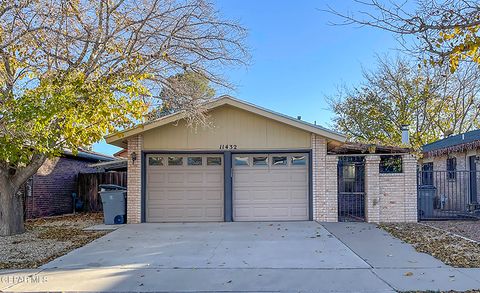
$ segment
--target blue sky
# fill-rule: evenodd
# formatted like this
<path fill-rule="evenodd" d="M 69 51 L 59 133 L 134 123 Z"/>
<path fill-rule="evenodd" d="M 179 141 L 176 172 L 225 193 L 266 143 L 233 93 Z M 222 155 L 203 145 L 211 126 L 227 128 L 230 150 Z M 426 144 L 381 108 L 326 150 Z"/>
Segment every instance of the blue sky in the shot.
<path fill-rule="evenodd" d="M 238 98 L 294 117 L 301 116 L 303 120 L 330 127 L 332 115 L 324 98 L 335 94 L 339 85 L 345 84 L 350 86 L 357 85 L 361 82 L 362 67 L 367 69 L 375 67 L 376 54 L 382 55 L 387 54 L 396 55 L 395 49 L 399 45 L 390 33 L 370 28 L 360 28 L 352 26 L 333 26 L 328 23 L 339 19 L 323 11 L 329 5 L 341 11 L 356 11 L 360 7 L 352 1 L 324 1 L 304 0 L 300 1 L 266 0 L 215 0 L 217 7 L 223 17 L 240 22 L 249 32 L 247 43 L 251 51 L 252 60 L 249 67 L 229 70 L 224 75 L 236 86 L 235 90 L 228 93 Z M 111 154 L 119 149 L 101 142 L 94 145 L 94 151 Z"/>

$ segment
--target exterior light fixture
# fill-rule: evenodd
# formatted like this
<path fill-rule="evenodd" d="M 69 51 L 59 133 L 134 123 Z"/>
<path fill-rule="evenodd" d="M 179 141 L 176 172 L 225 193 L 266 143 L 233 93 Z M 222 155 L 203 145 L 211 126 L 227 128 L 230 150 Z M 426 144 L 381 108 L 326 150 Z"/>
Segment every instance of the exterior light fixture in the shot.
<path fill-rule="evenodd" d="M 134 164 L 137 159 L 137 155 L 136 152 L 132 152 L 130 156 L 132 161 L 132 164 Z"/>

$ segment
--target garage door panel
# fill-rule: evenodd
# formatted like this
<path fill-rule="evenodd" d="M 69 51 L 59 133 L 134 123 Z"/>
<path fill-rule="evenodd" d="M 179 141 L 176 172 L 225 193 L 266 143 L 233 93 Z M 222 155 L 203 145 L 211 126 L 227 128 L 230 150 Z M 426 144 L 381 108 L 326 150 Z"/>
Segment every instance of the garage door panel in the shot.
<path fill-rule="evenodd" d="M 205 175 L 205 182 L 211 184 L 223 184 L 223 172 L 221 173 L 217 172 L 206 172 Z"/>
<path fill-rule="evenodd" d="M 192 185 L 190 184 L 203 185 L 204 181 L 204 174 L 201 172 L 197 172 L 193 173 L 186 173 L 185 175 L 186 179 L 186 183 L 190 186 Z"/>
<path fill-rule="evenodd" d="M 291 173 L 291 182 L 294 183 L 308 183 L 308 175 L 303 172 L 293 172 L 295 173 Z"/>
<path fill-rule="evenodd" d="M 146 217 L 148 222 L 186 222 L 209 221 L 222 221 L 224 216 L 223 165 L 206 166 L 206 156 L 212 156 L 219 157 L 219 155 L 196 155 L 182 154 L 175 157 L 183 157 L 183 165 L 175 166 L 147 166 L 147 182 Z M 202 157 L 201 165 L 188 165 L 187 156 Z M 164 157 L 164 162 L 167 162 L 168 155 L 154 155 Z"/>
<path fill-rule="evenodd" d="M 235 198 L 237 205 L 242 203 L 243 202 L 247 202 L 249 201 L 251 196 L 250 197 L 250 192 L 249 190 L 245 190 L 237 189 L 235 194 Z"/>
<path fill-rule="evenodd" d="M 209 207 L 205 208 L 206 217 L 210 218 L 214 218 L 223 217 L 223 208 L 215 207 Z"/>
<path fill-rule="evenodd" d="M 272 173 L 270 180 L 272 182 L 281 182 L 281 183 L 290 181 L 291 174 L 290 173 L 288 170 L 275 170 Z"/>
<path fill-rule="evenodd" d="M 241 170 L 237 170 L 235 174 L 235 183 L 237 186 L 241 186 L 244 185 L 249 186 L 250 182 L 250 176 L 248 172 L 249 171 Z"/>
<path fill-rule="evenodd" d="M 249 166 L 233 166 L 233 215 L 235 221 L 264 221 L 287 220 L 308 220 L 309 216 L 308 183 L 309 185 L 308 168 L 308 158 L 303 165 L 291 165 L 291 159 L 295 154 L 269 155 L 269 161 L 270 166 L 252 166 L 253 156 L 268 156 L 265 154 L 239 154 L 240 157 L 249 157 Z M 272 156 L 288 157 L 288 162 L 282 164 L 272 165 Z"/>
<path fill-rule="evenodd" d="M 308 209 L 304 207 L 292 207 L 290 211 L 291 211 L 292 215 L 292 216 L 299 217 L 307 217 L 308 215 Z"/>
<path fill-rule="evenodd" d="M 205 193 L 205 200 L 216 201 L 223 201 L 223 190 L 206 190 Z"/>

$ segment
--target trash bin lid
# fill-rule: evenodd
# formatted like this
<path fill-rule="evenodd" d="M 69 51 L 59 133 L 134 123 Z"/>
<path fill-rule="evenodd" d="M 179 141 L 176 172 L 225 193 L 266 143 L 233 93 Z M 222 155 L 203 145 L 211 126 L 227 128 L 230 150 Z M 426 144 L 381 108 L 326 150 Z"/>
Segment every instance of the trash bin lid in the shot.
<path fill-rule="evenodd" d="M 125 187 L 113 184 L 100 184 L 99 187 L 100 188 L 103 190 L 107 191 L 108 190 L 126 190 L 126 188 Z"/>

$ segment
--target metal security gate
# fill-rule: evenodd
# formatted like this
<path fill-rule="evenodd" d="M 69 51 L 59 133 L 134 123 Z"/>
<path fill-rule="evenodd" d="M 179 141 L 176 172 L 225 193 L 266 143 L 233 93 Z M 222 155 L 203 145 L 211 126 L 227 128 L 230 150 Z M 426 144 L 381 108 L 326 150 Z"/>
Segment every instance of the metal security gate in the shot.
<path fill-rule="evenodd" d="M 338 219 L 340 222 L 357 221 L 365 221 L 365 157 L 361 156 L 344 156 L 339 157 L 338 166 Z"/>
<path fill-rule="evenodd" d="M 423 165 L 421 170 L 419 170 L 417 179 L 418 209 L 418 216 L 419 220 L 435 220 L 466 219 L 480 219 L 480 206 L 479 202 L 480 198 L 480 171 L 473 170 L 463 171 L 434 171 L 431 162 Z"/>

